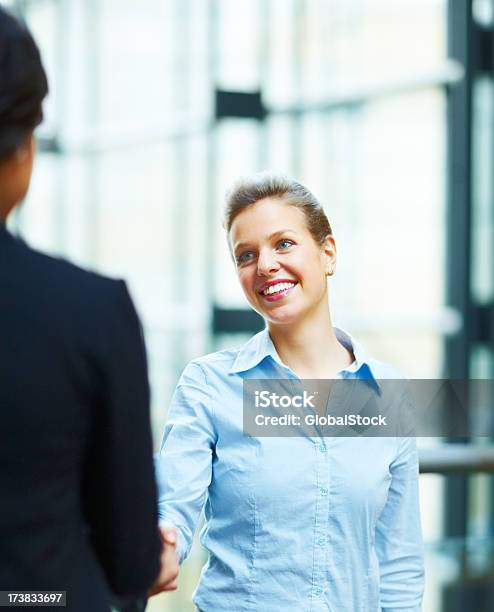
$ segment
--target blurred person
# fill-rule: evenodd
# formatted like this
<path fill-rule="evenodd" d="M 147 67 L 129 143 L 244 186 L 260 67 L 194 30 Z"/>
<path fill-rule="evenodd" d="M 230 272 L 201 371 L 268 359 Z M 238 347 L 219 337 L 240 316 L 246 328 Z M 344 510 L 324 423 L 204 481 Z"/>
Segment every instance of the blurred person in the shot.
<path fill-rule="evenodd" d="M 165 427 L 161 451 L 159 517 L 176 525 L 180 563 L 187 557 L 203 506 L 206 521 L 201 540 L 210 555 L 193 598 L 200 612 L 325 610 L 418 612 L 421 608 L 424 572 L 418 494 L 418 461 L 414 437 L 250 437 L 243 434 L 243 379 L 362 379 L 379 388 L 379 379 L 398 377 L 393 368 L 370 357 L 348 333 L 333 326 L 329 307 L 327 279 L 335 273 L 336 247 L 330 224 L 319 202 L 305 186 L 282 176 L 266 173 L 239 181 L 228 194 L 224 225 L 239 282 L 248 302 L 264 319 L 267 327 L 238 350 L 223 350 L 192 361 L 184 370 L 171 403 Z"/>
<path fill-rule="evenodd" d="M 162 530 L 163 547 L 157 525 L 156 491 L 152 455 L 146 356 L 140 324 L 124 282 L 112 280 L 82 270 L 66 262 L 36 252 L 10 234 L 4 225 L 9 212 L 25 197 L 30 181 L 34 155 L 33 129 L 42 119 L 42 101 L 49 89 L 37 46 L 28 31 L 0 6 L 0 478 L 0 591 L 66 591 L 67 610 L 85 612 L 109 611 L 110 591 L 122 596 L 145 596 L 147 589 L 174 590 L 178 568 L 173 528 Z M 135 600 L 124 599 L 125 606 Z"/>

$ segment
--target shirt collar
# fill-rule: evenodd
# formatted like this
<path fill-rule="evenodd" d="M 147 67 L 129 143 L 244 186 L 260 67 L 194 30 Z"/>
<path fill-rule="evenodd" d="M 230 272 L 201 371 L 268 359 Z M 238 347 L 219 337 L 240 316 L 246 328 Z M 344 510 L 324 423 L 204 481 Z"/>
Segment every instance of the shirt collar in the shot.
<path fill-rule="evenodd" d="M 259 365 L 265 358 L 270 357 L 280 365 L 284 365 L 278 355 L 270 336 L 267 328 L 254 336 L 240 349 L 229 373 L 237 373 L 247 371 Z M 363 369 L 361 378 L 371 378 L 378 388 L 380 387 L 372 361 L 368 356 L 360 344 L 354 340 L 350 334 L 340 328 L 333 327 L 336 337 L 341 344 L 354 353 L 355 361 L 342 372 L 356 373 Z M 367 372 L 370 376 L 366 376 Z"/>
<path fill-rule="evenodd" d="M 228 373 L 237 373 L 250 370 L 258 365 L 267 357 L 269 356 L 278 363 L 282 365 L 281 361 L 278 355 L 271 339 L 267 328 L 253 336 L 246 344 L 241 347 L 233 364 Z"/>

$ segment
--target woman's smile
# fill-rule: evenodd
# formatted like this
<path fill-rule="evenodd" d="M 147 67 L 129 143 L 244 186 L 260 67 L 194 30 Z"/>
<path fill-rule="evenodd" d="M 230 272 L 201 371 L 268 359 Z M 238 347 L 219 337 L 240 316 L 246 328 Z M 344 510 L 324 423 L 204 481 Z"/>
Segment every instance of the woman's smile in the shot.
<path fill-rule="evenodd" d="M 264 283 L 261 287 L 258 292 L 266 301 L 271 302 L 281 300 L 288 296 L 298 283 L 297 281 L 286 279 L 274 279 L 274 280 Z"/>

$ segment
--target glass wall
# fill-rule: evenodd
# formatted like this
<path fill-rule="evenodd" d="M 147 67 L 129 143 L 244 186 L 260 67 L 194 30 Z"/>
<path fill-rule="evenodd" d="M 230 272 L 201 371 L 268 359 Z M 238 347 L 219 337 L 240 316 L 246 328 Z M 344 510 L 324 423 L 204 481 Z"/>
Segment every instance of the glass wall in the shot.
<path fill-rule="evenodd" d="M 52 88 L 46 104 L 46 119 L 39 131 L 39 152 L 30 195 L 11 223 L 32 245 L 112 276 L 126 278 L 144 324 L 149 355 L 155 442 L 158 447 L 170 397 L 182 367 L 192 358 L 213 349 L 241 341 L 241 336 L 214 337 L 211 331 L 212 307 L 241 308 L 247 306 L 237 283 L 220 222 L 224 191 L 237 176 L 268 168 L 284 172 L 305 182 L 326 207 L 338 245 L 338 269 L 329 289 L 335 322 L 357 336 L 376 357 L 394 364 L 410 377 L 436 378 L 443 374 L 444 337 L 457 332 L 462 321 L 446 304 L 446 87 L 461 78 L 461 68 L 447 59 L 447 0 L 145 0 L 33 0 L 9 3 L 25 16 L 41 48 Z M 260 94 L 266 114 L 264 120 L 215 116 L 216 90 Z M 424 535 L 430 543 L 442 534 L 442 478 L 436 475 L 421 477 Z M 154 598 L 148 610 L 193 610 L 190 598 L 204 555 L 197 546 L 183 572 L 179 593 Z M 479 178 L 477 221 L 479 259 L 490 249 L 492 224 L 485 224 L 492 196 Z M 425 611 L 438 611 L 444 575 L 431 555 Z M 479 139 L 492 120 L 492 81 L 478 83 Z M 492 274 L 480 266 L 474 277 L 477 293 L 491 296 Z M 492 353 L 481 359 L 492 376 Z M 488 160 L 477 172 L 490 172 Z"/>

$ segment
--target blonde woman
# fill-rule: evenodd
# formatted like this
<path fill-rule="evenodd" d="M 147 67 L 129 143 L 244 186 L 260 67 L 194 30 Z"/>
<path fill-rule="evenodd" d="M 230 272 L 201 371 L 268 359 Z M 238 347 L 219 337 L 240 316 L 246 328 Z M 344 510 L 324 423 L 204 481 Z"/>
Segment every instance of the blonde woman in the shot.
<path fill-rule="evenodd" d="M 241 288 L 253 309 L 263 316 L 267 327 L 238 350 L 224 350 L 194 360 L 186 367 L 179 382 L 167 418 L 161 451 L 159 511 L 161 518 L 176 525 L 178 538 L 177 549 L 181 562 L 187 557 L 203 507 L 206 521 L 201 540 L 210 555 L 193 598 L 201 612 L 260 611 L 264 612 L 323 611 L 420 611 L 423 586 L 423 563 L 418 499 L 417 456 L 414 438 L 245 437 L 242 418 L 243 381 L 247 379 L 363 379 L 375 381 L 396 376 L 391 368 L 371 358 L 349 334 L 333 326 L 328 297 L 328 280 L 336 270 L 336 247 L 329 222 L 320 203 L 304 185 L 276 174 L 263 174 L 239 181 L 228 194 L 225 216 L 227 238 Z"/>

